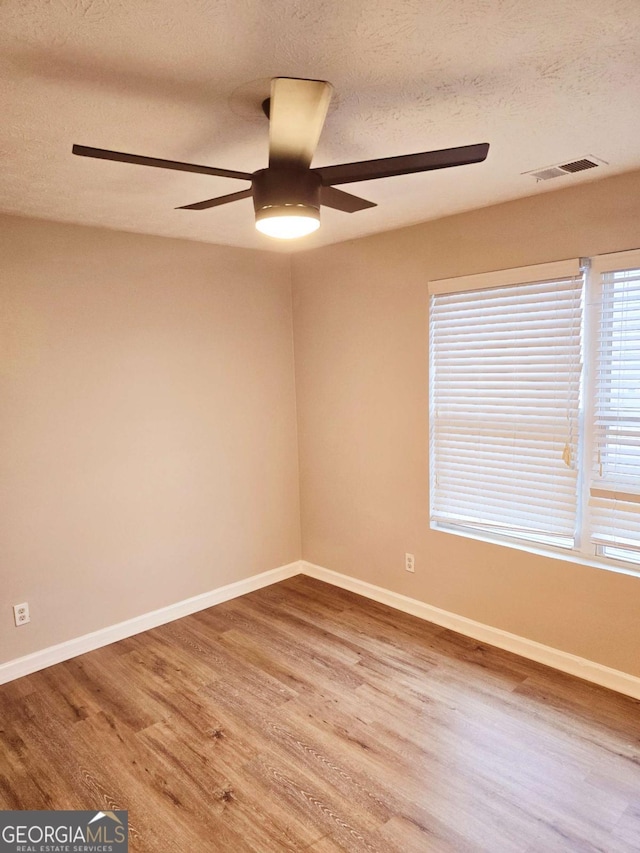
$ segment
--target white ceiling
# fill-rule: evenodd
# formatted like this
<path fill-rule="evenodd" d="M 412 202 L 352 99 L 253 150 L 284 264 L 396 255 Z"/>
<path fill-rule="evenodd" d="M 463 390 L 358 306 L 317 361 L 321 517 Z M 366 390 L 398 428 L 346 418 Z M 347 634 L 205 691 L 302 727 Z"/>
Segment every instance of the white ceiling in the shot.
<path fill-rule="evenodd" d="M 286 250 L 336 242 L 640 167 L 640 1 L 631 0 L 316 0 L 5 0 L 0 5 L 0 211 L 237 246 L 275 248 L 274 242 L 255 232 L 251 199 L 207 211 L 173 210 L 177 206 L 246 188 L 236 181 L 71 156 L 73 143 L 252 172 L 267 165 L 268 125 L 259 108 L 274 75 L 326 79 L 335 86 L 335 94 L 313 166 L 359 160 L 483 142 L 492 144 L 486 163 L 341 187 L 378 203 L 379 207 L 350 215 L 323 209 L 321 230 Z M 593 154 L 610 164 L 587 172 L 538 184 L 523 172 L 584 157 Z"/>

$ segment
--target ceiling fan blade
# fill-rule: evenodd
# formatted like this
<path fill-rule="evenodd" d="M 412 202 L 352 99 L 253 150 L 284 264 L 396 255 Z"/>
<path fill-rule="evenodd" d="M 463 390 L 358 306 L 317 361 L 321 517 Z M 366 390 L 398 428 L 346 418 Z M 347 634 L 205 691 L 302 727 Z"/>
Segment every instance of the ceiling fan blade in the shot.
<path fill-rule="evenodd" d="M 387 177 L 446 168 L 480 162 L 486 159 L 489 148 L 489 143 L 478 144 L 414 154 L 317 168 L 312 170 L 319 174 L 324 185 L 330 185 L 363 181 Z"/>
<path fill-rule="evenodd" d="M 174 209 L 199 210 L 203 210 L 226 204 L 252 196 L 252 189 L 248 189 L 242 191 L 188 205 L 180 206 Z"/>
<path fill-rule="evenodd" d="M 161 168 L 186 172 L 191 172 L 205 174 L 213 176 L 239 179 L 244 180 L 250 180 L 253 176 L 249 173 L 223 169 L 208 166 L 192 164 L 137 155 L 78 145 L 73 145 L 72 152 L 77 155 L 87 157 Z"/>
<path fill-rule="evenodd" d="M 376 203 L 371 202 L 349 193 L 344 192 L 328 186 L 322 186 L 320 196 L 322 205 L 328 207 L 345 212 L 350 213 L 377 206 Z"/>
<path fill-rule="evenodd" d="M 321 81 L 290 78 L 274 78 L 271 85 L 269 155 L 269 166 L 306 168 L 310 165 L 317 146 L 324 123 L 333 89 L 329 83 Z"/>

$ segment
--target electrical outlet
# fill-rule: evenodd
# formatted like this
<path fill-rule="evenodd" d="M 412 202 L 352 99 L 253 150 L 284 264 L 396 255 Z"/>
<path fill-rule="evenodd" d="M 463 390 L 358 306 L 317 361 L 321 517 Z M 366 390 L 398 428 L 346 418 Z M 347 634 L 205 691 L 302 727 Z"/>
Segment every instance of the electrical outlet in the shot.
<path fill-rule="evenodd" d="M 405 567 L 406 571 L 413 573 L 415 572 L 415 559 L 413 554 L 405 553 Z"/>
<path fill-rule="evenodd" d="M 30 622 L 29 604 L 26 602 L 13 606 L 15 625 L 20 626 Z"/>

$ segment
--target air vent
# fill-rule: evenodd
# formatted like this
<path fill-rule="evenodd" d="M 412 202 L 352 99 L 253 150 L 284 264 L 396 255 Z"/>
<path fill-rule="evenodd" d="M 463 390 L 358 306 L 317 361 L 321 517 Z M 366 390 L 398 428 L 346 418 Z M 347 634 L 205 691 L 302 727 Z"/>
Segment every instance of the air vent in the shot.
<path fill-rule="evenodd" d="M 559 167 L 562 171 L 572 173 L 598 167 L 598 163 L 588 158 L 584 158 L 579 160 L 564 164 Z"/>
<path fill-rule="evenodd" d="M 606 161 L 592 156 L 588 156 L 565 163 L 552 166 L 523 173 L 523 175 L 529 175 L 533 177 L 538 181 L 545 181 L 551 179 L 560 177 L 605 165 L 609 165 Z"/>
<path fill-rule="evenodd" d="M 561 169 L 557 167 L 551 167 L 537 172 L 525 173 L 526 174 L 531 174 L 538 180 L 547 180 L 565 175 L 566 173 Z"/>

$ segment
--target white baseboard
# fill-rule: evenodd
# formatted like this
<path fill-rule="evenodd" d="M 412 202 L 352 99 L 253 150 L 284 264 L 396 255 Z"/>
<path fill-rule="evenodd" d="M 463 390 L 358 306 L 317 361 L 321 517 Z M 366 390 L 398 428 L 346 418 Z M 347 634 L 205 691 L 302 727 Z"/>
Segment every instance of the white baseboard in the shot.
<path fill-rule="evenodd" d="M 636 699 L 640 699 L 640 678 L 534 641 L 441 609 L 411 598 L 302 560 L 299 568 L 303 574 L 334 585 L 482 642 L 513 653 Z"/>
<path fill-rule="evenodd" d="M 7 662 L 0 665 L 0 684 L 5 683 L 169 622 L 289 578 L 301 573 L 326 582 L 477 640 L 521 656 L 640 700 L 640 678 L 484 624 L 366 582 L 305 561 L 296 561 L 131 619 Z"/>
<path fill-rule="evenodd" d="M 296 561 L 281 567 L 267 571 L 139 616 L 7 662 L 0 665 L 0 685 L 85 653 L 156 627 L 291 577 L 301 572 L 300 562 Z"/>

